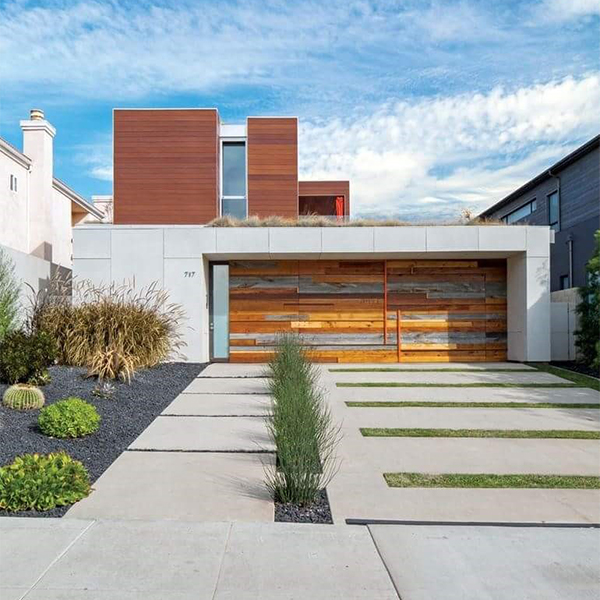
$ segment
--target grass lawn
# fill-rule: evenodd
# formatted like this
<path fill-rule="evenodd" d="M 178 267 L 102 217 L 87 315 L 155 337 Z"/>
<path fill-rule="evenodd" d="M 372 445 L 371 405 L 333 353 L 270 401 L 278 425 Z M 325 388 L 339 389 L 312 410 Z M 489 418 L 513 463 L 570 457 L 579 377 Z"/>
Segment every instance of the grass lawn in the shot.
<path fill-rule="evenodd" d="M 587 375 L 578 373 L 550 365 L 546 363 L 528 363 L 532 366 L 539 370 L 565 379 L 581 387 L 587 387 L 600 392 L 600 380 Z"/>
<path fill-rule="evenodd" d="M 562 430 L 516 430 L 479 429 L 404 428 L 359 428 L 364 437 L 428 437 L 461 438 L 515 438 L 570 439 L 600 439 L 600 431 Z"/>
<path fill-rule="evenodd" d="M 389 382 L 342 382 L 335 385 L 338 387 L 369 387 L 373 388 L 380 387 L 386 388 L 399 387 L 416 387 L 457 388 L 463 387 L 464 388 L 575 388 L 580 386 L 573 383 L 499 383 L 495 382 L 491 383 L 411 383 Z"/>
<path fill-rule="evenodd" d="M 518 474 L 434 474 L 412 473 L 384 473 L 384 477 L 389 487 L 453 488 L 539 488 L 550 489 L 554 488 L 561 489 L 600 489 L 600 477 L 595 476 Z"/>
<path fill-rule="evenodd" d="M 555 403 L 533 402 L 477 402 L 425 401 L 346 401 L 345 403 L 348 407 L 391 408 L 413 407 L 434 408 L 504 408 L 563 409 L 600 409 L 600 403 Z"/>
<path fill-rule="evenodd" d="M 518 368 L 514 369 L 500 368 L 483 368 L 479 369 L 469 368 L 418 368 L 412 369 L 388 367 L 384 367 L 380 368 L 330 368 L 329 372 L 504 372 L 508 373 L 521 372 L 534 372 L 531 368 L 524 369 Z"/>

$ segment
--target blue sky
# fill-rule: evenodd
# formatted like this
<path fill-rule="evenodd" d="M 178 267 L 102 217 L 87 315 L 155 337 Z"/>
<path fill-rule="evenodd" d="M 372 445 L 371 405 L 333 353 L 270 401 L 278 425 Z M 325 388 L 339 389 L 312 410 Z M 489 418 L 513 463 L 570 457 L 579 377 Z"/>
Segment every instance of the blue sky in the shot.
<path fill-rule="evenodd" d="M 112 107 L 217 106 L 224 122 L 242 122 L 246 115 L 298 115 L 300 119 L 300 169 L 302 178 L 350 178 L 354 215 L 397 216 L 415 220 L 442 220 L 456 217 L 463 208 L 482 210 L 600 130 L 599 0 L 461 1 L 256 1 L 132 2 L 115 0 L 53 1 L 0 0 L 0 136 L 21 148 L 21 133 L 17 122 L 33 107 L 42 108 L 59 133 L 55 139 L 55 174 L 85 196 L 111 193 Z"/>

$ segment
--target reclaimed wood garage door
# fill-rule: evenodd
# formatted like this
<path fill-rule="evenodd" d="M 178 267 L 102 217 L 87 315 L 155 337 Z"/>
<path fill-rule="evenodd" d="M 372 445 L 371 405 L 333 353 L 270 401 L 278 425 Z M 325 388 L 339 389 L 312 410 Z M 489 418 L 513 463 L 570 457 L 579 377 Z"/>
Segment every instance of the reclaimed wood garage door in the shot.
<path fill-rule="evenodd" d="M 288 261 L 231 261 L 230 266 L 230 361 L 235 362 L 259 362 L 268 361 L 279 332 L 296 332 L 310 349 L 313 360 L 325 362 L 403 362 L 506 361 L 506 260 L 480 260 Z"/>

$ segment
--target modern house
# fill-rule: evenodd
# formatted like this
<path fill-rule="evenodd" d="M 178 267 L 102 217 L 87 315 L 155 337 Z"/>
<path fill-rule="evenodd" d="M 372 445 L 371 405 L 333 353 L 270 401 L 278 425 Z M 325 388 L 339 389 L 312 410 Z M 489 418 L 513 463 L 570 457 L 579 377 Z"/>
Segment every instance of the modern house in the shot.
<path fill-rule="evenodd" d="M 480 217 L 500 219 L 509 224 L 548 225 L 555 233 L 555 242 L 551 248 L 551 292 L 585 285 L 585 267 L 594 250 L 594 234 L 600 227 L 600 134 L 587 142 L 482 213 Z"/>
<path fill-rule="evenodd" d="M 131 281 L 139 288 L 158 282 L 187 313 L 185 355 L 192 361 L 262 362 L 268 359 L 280 332 L 295 332 L 312 348 L 314 359 L 329 362 L 360 362 L 550 360 L 549 227 L 465 226 L 357 227 L 347 221 L 350 210 L 348 181 L 298 181 L 297 118 L 249 117 L 244 125 L 222 124 L 216 109 L 114 110 L 114 224 L 84 225 L 74 230 L 74 275 L 99 285 Z M 211 220 L 223 215 L 295 218 L 314 213 L 331 217 L 331 226 L 231 227 L 210 225 Z"/>
<path fill-rule="evenodd" d="M 23 132 L 23 151 L 19 150 L 0 137 L 0 245 L 17 264 L 17 273 L 29 283 L 36 283 L 36 278 L 50 267 L 57 266 L 70 269 L 72 262 L 72 228 L 85 219 L 101 220 L 104 214 L 80 195 L 54 176 L 53 143 L 56 130 L 45 118 L 42 111 L 32 109 L 30 119 L 21 121 L 20 125 Z"/>

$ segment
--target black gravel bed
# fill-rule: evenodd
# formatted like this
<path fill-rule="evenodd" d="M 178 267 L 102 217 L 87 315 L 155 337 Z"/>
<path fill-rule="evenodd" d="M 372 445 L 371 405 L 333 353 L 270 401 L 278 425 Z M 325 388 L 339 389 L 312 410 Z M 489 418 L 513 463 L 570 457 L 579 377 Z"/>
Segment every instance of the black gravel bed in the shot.
<path fill-rule="evenodd" d="M 91 394 L 97 383 L 96 379 L 86 377 L 86 370 L 82 368 L 55 366 L 50 368 L 51 382 L 42 387 L 46 400 L 45 406 L 70 396 L 77 396 L 94 405 L 101 416 L 100 426 L 97 432 L 83 438 L 68 440 L 47 437 L 37 427 L 38 410 L 28 411 L 17 411 L 6 408 L 0 404 L 0 466 L 9 463 L 18 455 L 36 452 L 42 454 L 63 450 L 84 464 L 93 483 L 161 412 L 179 395 L 203 369 L 207 365 L 196 363 L 167 363 L 153 368 L 139 371 L 129 384 L 121 382 L 114 383 L 114 391 L 111 398 L 101 398 Z M 42 512 L 35 511 L 9 512 L 0 510 L 0 516 L 60 517 L 71 507 L 65 506 Z M 8 386 L 0 383 L 0 397 Z"/>
<path fill-rule="evenodd" d="M 320 524 L 333 524 L 332 516 L 327 494 L 326 489 L 320 491 L 316 502 L 310 505 L 302 506 L 290 503 L 275 503 L 275 522 L 307 523 Z"/>
<path fill-rule="evenodd" d="M 600 377 L 600 373 L 593 368 L 584 364 L 572 361 L 553 361 L 548 364 L 581 374 L 593 377 L 598 378 Z"/>

